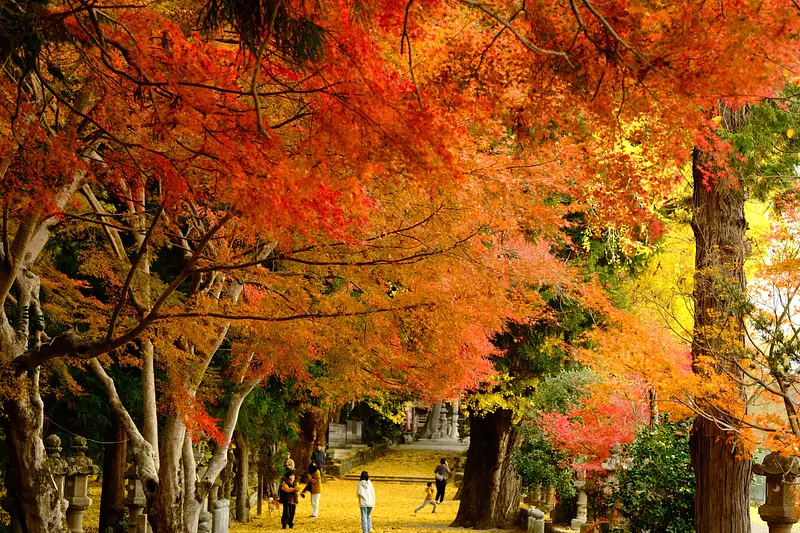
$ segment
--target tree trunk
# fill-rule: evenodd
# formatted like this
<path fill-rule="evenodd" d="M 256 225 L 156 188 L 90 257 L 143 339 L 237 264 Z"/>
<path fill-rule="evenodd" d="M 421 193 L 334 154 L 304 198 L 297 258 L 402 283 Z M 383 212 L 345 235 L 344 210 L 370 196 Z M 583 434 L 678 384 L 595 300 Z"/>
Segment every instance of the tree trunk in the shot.
<path fill-rule="evenodd" d="M 423 438 L 429 439 L 438 429 L 439 420 L 441 415 L 442 403 L 437 403 L 433 405 L 428 414 L 428 416 L 423 434 Z"/>
<path fill-rule="evenodd" d="M 298 482 L 302 481 L 299 475 L 307 472 L 311 461 L 311 455 L 317 441 L 321 442 L 325 440 L 324 433 L 326 428 L 327 418 L 327 413 L 319 408 L 313 407 L 304 413 L 299 423 L 300 428 L 298 440 L 291 446 L 290 451 L 292 457 L 295 462 L 296 470 L 298 474 Z"/>
<path fill-rule="evenodd" d="M 249 446 L 246 437 L 239 431 L 235 431 L 234 436 L 236 446 L 235 453 L 237 469 L 234 481 L 234 490 L 236 501 L 235 518 L 237 522 L 244 523 L 249 523 L 250 519 L 249 490 L 248 484 L 249 478 Z"/>
<path fill-rule="evenodd" d="M 513 413 L 509 410 L 500 409 L 495 412 L 481 416 L 472 416 L 470 424 L 470 433 L 471 437 L 461 489 L 461 499 L 456 519 L 450 526 L 455 527 L 473 527 L 477 529 L 505 528 L 512 527 L 518 515 L 522 484 L 510 454 L 518 444 L 518 436 L 513 424 Z"/>
<path fill-rule="evenodd" d="M 257 509 L 256 511 L 258 516 L 262 515 L 262 510 L 264 495 L 264 475 L 263 470 L 259 465 L 257 476 Z"/>
<path fill-rule="evenodd" d="M 125 528 L 119 526 L 124 517 L 125 507 L 123 502 L 125 497 L 125 473 L 127 466 L 127 449 L 126 442 L 127 436 L 124 426 L 114 417 L 114 422 L 108 433 L 108 440 L 110 444 L 105 445 L 103 466 L 102 487 L 100 506 L 99 532 L 106 533 L 109 527 L 115 533 L 127 533 Z"/>
<path fill-rule="evenodd" d="M 46 452 L 42 438 L 42 421 L 39 411 L 41 407 L 33 404 L 26 398 L 18 398 L 4 402 L 4 409 L 7 419 L 4 425 L 10 457 L 9 462 L 10 474 L 7 478 L 8 492 L 12 499 L 14 508 L 12 515 L 18 519 L 23 531 L 27 533 L 67 533 L 64 514 L 58 492 L 45 461 Z"/>
<path fill-rule="evenodd" d="M 160 441 L 159 456 L 160 454 L 159 483 L 153 504 L 150 510 L 149 520 L 154 533 L 184 533 L 187 529 L 184 512 L 183 491 L 181 480 L 183 476 L 181 461 L 184 443 L 185 427 L 179 416 L 174 415 L 167 418 Z"/>
<path fill-rule="evenodd" d="M 746 253 L 745 234 L 747 227 L 744 212 L 746 189 L 734 180 L 708 179 L 702 168 L 709 158 L 696 149 L 693 157 L 694 205 L 692 226 L 696 241 L 696 254 L 694 288 L 695 307 L 692 352 L 694 371 L 701 374 L 711 374 L 722 371 L 739 374 L 734 359 L 744 348 L 744 333 L 742 322 L 733 306 L 734 298 L 745 289 L 744 261 Z M 735 419 L 712 403 L 701 399 L 703 410 L 714 415 L 716 421 L 698 415 L 693 428 L 690 443 L 692 464 L 696 478 L 695 513 L 695 529 L 697 533 L 750 533 L 749 486 L 752 476 L 751 461 L 744 459 L 735 432 L 725 432 L 719 425 L 736 426 Z M 714 363 L 709 366 L 703 363 L 709 359 Z"/>

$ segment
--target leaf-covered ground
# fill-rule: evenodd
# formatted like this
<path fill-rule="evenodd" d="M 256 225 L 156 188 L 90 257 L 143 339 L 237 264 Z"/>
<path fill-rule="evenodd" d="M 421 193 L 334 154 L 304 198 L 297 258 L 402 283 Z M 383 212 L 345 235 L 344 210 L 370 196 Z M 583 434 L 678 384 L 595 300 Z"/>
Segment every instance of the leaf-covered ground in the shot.
<path fill-rule="evenodd" d="M 369 474 L 375 476 L 429 477 L 432 482 L 434 478 L 433 471 L 439 463 L 441 458 L 446 458 L 452 469 L 459 454 L 452 452 L 446 452 L 434 450 L 421 450 L 407 451 L 402 450 L 393 450 L 364 466 L 355 468 L 353 472 L 358 474 L 363 469 L 368 470 Z M 461 455 L 460 459 L 463 463 L 465 457 Z"/>
<path fill-rule="evenodd" d="M 424 484 L 376 483 L 375 484 L 377 504 L 372 517 L 376 533 L 428 533 L 432 530 L 445 530 L 455 518 L 459 502 L 451 500 L 456 491 L 452 483 L 448 484 L 445 504 L 438 508 L 436 514 L 432 514 L 429 506 L 415 516 L 412 510 L 420 505 L 424 497 Z M 310 519 L 310 498 L 301 499 L 297 509 L 295 530 L 310 533 L 360 533 L 360 518 L 356 494 L 356 481 L 329 480 L 323 486 L 319 519 Z M 452 465 L 455 454 L 436 451 L 394 451 L 356 470 L 366 469 L 372 476 L 432 477 L 433 470 L 441 457 L 446 457 Z M 268 514 L 266 502 L 261 516 L 255 516 L 255 509 L 252 523 L 245 525 L 233 523 L 230 533 L 256 533 L 281 530 L 279 511 Z M 99 515 L 100 483 L 94 483 L 90 489 L 95 502 L 85 515 L 84 528 L 85 533 L 96 533 Z M 751 516 L 754 533 L 767 533 L 767 526 L 760 518 L 756 509 L 752 507 Z"/>
<path fill-rule="evenodd" d="M 373 523 L 376 533 L 388 532 L 397 533 L 417 533 L 428 532 L 432 529 L 446 529 L 456 516 L 458 502 L 451 500 L 456 490 L 452 484 L 448 484 L 445 504 L 438 507 L 434 515 L 430 505 L 414 516 L 413 510 L 423 502 L 425 489 L 425 484 L 411 484 L 375 482 L 376 506 L 373 512 Z M 309 518 L 310 504 L 308 498 L 299 500 L 295 522 L 295 530 L 318 533 L 333 532 L 360 532 L 360 518 L 355 481 L 339 480 L 328 480 L 323 486 L 318 519 Z M 451 463 L 456 454 L 433 451 L 419 451 L 399 452 L 395 451 L 381 457 L 369 464 L 356 468 L 359 472 L 364 469 L 374 476 L 430 477 L 433 482 L 433 470 L 441 457 L 447 457 Z M 254 517 L 252 522 L 246 525 L 236 524 L 231 529 L 232 533 L 251 533 L 281 529 L 279 511 L 269 515 L 265 510 L 261 517 Z"/>

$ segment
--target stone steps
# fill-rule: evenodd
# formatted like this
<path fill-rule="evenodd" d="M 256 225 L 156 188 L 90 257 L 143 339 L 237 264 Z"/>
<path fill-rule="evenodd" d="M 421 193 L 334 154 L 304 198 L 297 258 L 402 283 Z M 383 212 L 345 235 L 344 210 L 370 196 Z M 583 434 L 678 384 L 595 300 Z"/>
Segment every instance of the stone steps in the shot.
<path fill-rule="evenodd" d="M 370 480 L 374 482 L 389 483 L 400 483 L 419 484 L 434 481 L 433 476 L 429 478 L 421 477 L 386 476 L 377 475 L 373 476 L 371 474 Z M 346 474 L 343 479 L 350 481 L 358 481 L 360 478 L 360 474 Z"/>

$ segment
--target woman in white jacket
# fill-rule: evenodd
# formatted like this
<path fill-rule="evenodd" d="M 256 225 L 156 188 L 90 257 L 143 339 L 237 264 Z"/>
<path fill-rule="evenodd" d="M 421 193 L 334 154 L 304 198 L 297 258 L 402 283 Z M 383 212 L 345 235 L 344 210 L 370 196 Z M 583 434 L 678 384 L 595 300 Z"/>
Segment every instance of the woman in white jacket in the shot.
<path fill-rule="evenodd" d="M 373 484 L 369 479 L 368 471 L 362 471 L 357 487 L 357 494 L 361 511 L 361 515 L 362 533 L 371 533 L 373 529 L 371 517 L 371 513 L 375 504 L 375 493 Z"/>

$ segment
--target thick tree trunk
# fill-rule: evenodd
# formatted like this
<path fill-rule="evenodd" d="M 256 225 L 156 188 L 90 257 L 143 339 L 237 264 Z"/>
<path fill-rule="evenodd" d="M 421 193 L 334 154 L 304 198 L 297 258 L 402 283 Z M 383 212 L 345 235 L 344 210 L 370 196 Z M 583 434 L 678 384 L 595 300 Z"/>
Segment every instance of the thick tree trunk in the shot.
<path fill-rule="evenodd" d="M 307 473 L 311 460 L 311 455 L 317 441 L 322 442 L 325 440 L 325 432 L 327 421 L 327 412 L 318 408 L 312 408 L 303 414 L 299 423 L 300 428 L 298 440 L 290 447 L 291 456 L 295 462 L 296 471 L 300 474 Z M 299 477 L 298 482 L 303 481 Z"/>
<path fill-rule="evenodd" d="M 126 444 L 127 436 L 124 426 L 114 416 L 114 422 L 109 431 L 107 440 L 111 443 L 105 445 L 103 466 L 102 491 L 100 506 L 99 532 L 106 533 L 109 527 L 115 533 L 127 533 L 124 528 L 120 527 L 120 523 L 124 517 L 125 507 L 123 502 L 125 497 L 125 473 L 127 466 L 127 448 Z"/>
<path fill-rule="evenodd" d="M 715 421 L 697 416 L 692 432 L 690 444 L 692 464 L 696 478 L 695 513 L 695 532 L 700 533 L 747 533 L 751 531 L 749 509 L 749 488 L 752 475 L 752 463 L 737 456 L 737 445 L 731 434 L 720 429 Z"/>
<path fill-rule="evenodd" d="M 181 461 L 183 450 L 185 431 L 185 427 L 179 416 L 169 416 L 166 421 L 160 441 L 159 456 L 160 454 L 159 483 L 153 504 L 150 511 L 149 520 L 154 533 L 184 533 L 187 529 L 185 522 L 182 479 L 183 475 Z"/>
<path fill-rule="evenodd" d="M 693 159 L 694 205 L 692 226 L 696 241 L 696 253 L 694 289 L 695 309 L 692 351 L 694 371 L 703 374 L 723 371 L 738 374 L 734 360 L 744 348 L 743 326 L 731 304 L 737 293 L 745 290 L 744 260 L 746 255 L 745 234 L 747 227 L 744 212 L 746 192 L 741 183 L 707 177 L 702 169 L 708 158 L 696 149 Z M 718 419 L 712 420 L 699 416 L 695 420 L 690 443 L 692 464 L 696 475 L 695 527 L 696 533 L 750 533 L 749 486 L 752 475 L 751 462 L 743 457 L 734 432 L 722 431 L 721 425 L 736 425 L 735 419 L 712 403 L 699 399 L 705 411 Z M 709 366 L 703 363 L 707 358 L 714 362 Z"/>
<path fill-rule="evenodd" d="M 249 478 L 249 446 L 246 438 L 241 432 L 237 431 L 234 434 L 236 446 L 235 453 L 237 469 L 234 481 L 234 490 L 236 501 L 235 518 L 237 522 L 244 523 L 249 523 L 250 519 L 249 490 L 248 484 Z"/>
<path fill-rule="evenodd" d="M 471 441 L 467 456 L 461 490 L 461 499 L 456 520 L 450 525 L 456 527 L 473 527 L 477 529 L 506 528 L 512 527 L 518 515 L 522 484 L 510 454 L 518 444 L 518 436 L 513 424 L 513 413 L 508 410 L 501 410 L 480 417 L 472 416 L 470 424 Z"/>
<path fill-rule="evenodd" d="M 14 510 L 13 516 L 18 519 L 23 531 L 27 533 L 67 533 L 65 518 L 57 490 L 46 464 L 46 452 L 42 438 L 42 419 L 40 415 L 40 406 L 33 405 L 26 397 L 4 402 L 4 409 L 7 420 L 4 426 L 10 455 L 9 462 L 11 471 L 8 477 L 8 490 L 13 502 Z"/>

